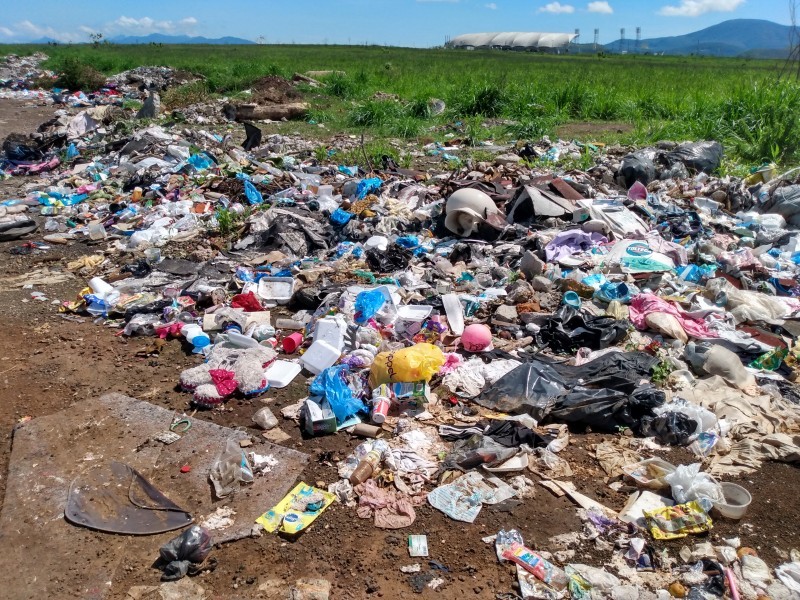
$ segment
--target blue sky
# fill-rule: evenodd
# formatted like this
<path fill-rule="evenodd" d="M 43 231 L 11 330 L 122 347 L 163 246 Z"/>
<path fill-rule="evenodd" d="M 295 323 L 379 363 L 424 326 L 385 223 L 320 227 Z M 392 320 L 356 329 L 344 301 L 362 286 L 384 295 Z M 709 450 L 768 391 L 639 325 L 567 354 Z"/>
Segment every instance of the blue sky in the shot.
<path fill-rule="evenodd" d="M 90 32 L 103 32 L 107 37 L 156 33 L 202 35 L 208 37 L 234 36 L 254 40 L 262 38 L 269 43 L 372 43 L 424 47 L 442 44 L 447 35 L 496 31 L 536 31 L 571 32 L 580 27 L 583 42 L 591 42 L 594 28 L 599 28 L 601 42 L 606 43 L 618 39 L 620 27 L 626 27 L 628 37 L 633 37 L 637 26 L 642 27 L 643 38 L 685 34 L 731 18 L 758 18 L 789 24 L 789 0 L 407 0 L 135 0 L 97 1 L 31 0 L 27 2 L 5 2 L 0 29 L 0 42 L 27 41 L 48 37 L 64 41 L 87 41 Z"/>

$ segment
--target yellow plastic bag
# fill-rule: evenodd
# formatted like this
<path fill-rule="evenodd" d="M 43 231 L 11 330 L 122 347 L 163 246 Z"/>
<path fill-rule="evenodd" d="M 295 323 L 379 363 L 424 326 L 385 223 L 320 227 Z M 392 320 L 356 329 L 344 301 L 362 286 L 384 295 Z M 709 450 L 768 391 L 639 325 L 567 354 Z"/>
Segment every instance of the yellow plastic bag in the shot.
<path fill-rule="evenodd" d="M 373 388 L 379 385 L 397 382 L 408 382 L 429 381 L 439 370 L 445 361 L 443 352 L 436 346 L 425 342 L 393 352 L 384 352 L 377 355 L 371 367 L 369 382 Z"/>

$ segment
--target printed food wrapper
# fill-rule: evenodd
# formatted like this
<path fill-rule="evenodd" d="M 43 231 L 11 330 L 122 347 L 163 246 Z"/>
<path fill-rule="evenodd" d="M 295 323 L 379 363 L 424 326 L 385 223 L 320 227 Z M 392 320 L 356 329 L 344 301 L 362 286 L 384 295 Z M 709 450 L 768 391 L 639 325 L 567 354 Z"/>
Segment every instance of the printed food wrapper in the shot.
<path fill-rule="evenodd" d="M 310 525 L 335 499 L 335 495 L 311 486 L 301 482 L 290 492 L 273 508 L 256 519 L 256 522 L 262 525 L 266 531 L 271 532 L 279 531 L 290 534 L 296 534 Z M 308 505 L 309 500 L 313 500 L 318 497 L 318 501 Z M 297 508 L 306 504 L 306 509 L 302 510 Z"/>
<path fill-rule="evenodd" d="M 713 525 L 711 518 L 697 501 L 692 501 L 687 503 L 673 506 L 660 508 L 650 511 L 644 511 L 645 518 L 654 538 L 660 540 L 679 539 L 691 534 L 701 533 L 710 530 Z"/>

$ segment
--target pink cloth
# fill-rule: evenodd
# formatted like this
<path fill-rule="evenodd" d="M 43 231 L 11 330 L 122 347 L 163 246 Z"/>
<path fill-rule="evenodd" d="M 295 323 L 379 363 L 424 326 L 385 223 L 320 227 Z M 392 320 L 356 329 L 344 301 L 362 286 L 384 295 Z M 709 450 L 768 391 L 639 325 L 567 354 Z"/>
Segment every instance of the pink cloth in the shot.
<path fill-rule="evenodd" d="M 359 495 L 359 504 L 356 512 L 360 518 L 366 519 L 374 516 L 374 523 L 376 527 L 387 529 L 397 529 L 410 526 L 417 519 L 413 504 L 414 499 L 403 493 L 391 488 L 380 488 L 372 478 L 354 487 L 354 491 Z"/>
<path fill-rule="evenodd" d="M 210 369 L 209 374 L 220 396 L 226 397 L 234 393 L 237 388 L 237 383 L 235 380 L 235 372 L 222 369 Z"/>
<path fill-rule="evenodd" d="M 688 336 L 698 338 L 718 338 L 718 334 L 710 330 L 704 320 L 689 316 L 678 307 L 652 294 L 637 294 L 632 298 L 629 310 L 630 320 L 637 329 L 644 330 L 648 328 L 645 319 L 649 313 L 664 313 L 674 316 L 679 322 Z"/>

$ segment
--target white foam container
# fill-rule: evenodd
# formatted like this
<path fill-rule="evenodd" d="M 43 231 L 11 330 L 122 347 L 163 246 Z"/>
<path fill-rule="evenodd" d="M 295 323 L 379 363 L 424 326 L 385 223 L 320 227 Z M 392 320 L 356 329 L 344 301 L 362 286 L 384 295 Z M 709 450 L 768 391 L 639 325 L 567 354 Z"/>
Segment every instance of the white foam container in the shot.
<path fill-rule="evenodd" d="M 325 342 L 335 348 L 342 350 L 344 346 L 344 332 L 342 329 L 342 324 L 336 319 L 332 317 L 326 317 L 318 320 L 316 324 L 313 338 L 315 342 L 320 341 Z"/>
<path fill-rule="evenodd" d="M 302 356 L 300 359 L 304 368 L 316 375 L 335 364 L 339 358 L 341 354 L 339 350 L 328 343 L 323 341 L 315 341 Z"/>
<path fill-rule="evenodd" d="M 463 333 L 465 324 L 464 319 L 463 305 L 462 305 L 458 295 L 453 293 L 442 295 L 443 304 L 451 331 L 456 335 L 460 335 Z"/>
<path fill-rule="evenodd" d="M 265 372 L 265 376 L 271 388 L 283 388 L 290 384 L 302 369 L 301 365 L 295 362 L 278 360 L 270 365 Z"/>
<path fill-rule="evenodd" d="M 288 303 L 291 299 L 294 293 L 296 281 L 291 277 L 264 277 L 258 282 L 257 295 L 264 300 L 275 302 L 282 305 Z"/>

